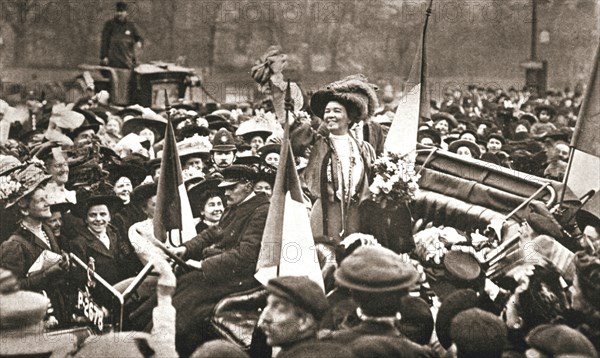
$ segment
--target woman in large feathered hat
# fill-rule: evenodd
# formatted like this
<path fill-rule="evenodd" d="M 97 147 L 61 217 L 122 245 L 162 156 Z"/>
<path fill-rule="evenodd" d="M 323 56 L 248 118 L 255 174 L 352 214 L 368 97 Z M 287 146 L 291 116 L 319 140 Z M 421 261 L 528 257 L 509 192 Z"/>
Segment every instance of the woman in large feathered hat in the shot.
<path fill-rule="evenodd" d="M 324 236 L 335 242 L 339 242 L 344 237 L 359 230 L 358 208 L 360 203 L 370 196 L 368 186 L 368 174 L 375 155 L 373 147 L 365 141 L 358 141 L 352 133 L 351 129 L 353 125 L 372 116 L 377 105 L 377 98 L 374 87 L 361 75 L 355 75 L 330 84 L 314 93 L 310 102 L 311 112 L 323 120 L 322 128 L 318 133 L 311 130 L 309 124 L 298 124 L 291 135 L 295 152 L 303 146 L 313 144 L 308 165 L 303 175 L 310 196 L 314 203 L 311 213 L 311 224 L 314 236 Z"/>

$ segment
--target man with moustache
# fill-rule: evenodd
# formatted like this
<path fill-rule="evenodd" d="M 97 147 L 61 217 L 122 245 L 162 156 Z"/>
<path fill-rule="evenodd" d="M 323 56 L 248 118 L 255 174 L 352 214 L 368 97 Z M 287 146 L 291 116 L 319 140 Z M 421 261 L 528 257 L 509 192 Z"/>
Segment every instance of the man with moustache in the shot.
<path fill-rule="evenodd" d="M 320 322 L 328 308 L 328 303 L 325 294 L 319 285 L 304 276 L 295 277 L 289 276 L 282 276 L 270 280 L 266 288 L 269 294 L 266 306 L 260 316 L 258 325 L 265 334 L 267 344 L 272 347 L 281 347 L 282 351 L 278 355 L 284 355 L 295 356 L 293 352 L 299 352 L 305 349 L 309 349 L 317 343 L 317 334 Z"/>
<path fill-rule="evenodd" d="M 255 193 L 253 189 L 256 173 L 252 168 L 242 165 L 233 165 L 221 171 L 225 180 L 218 186 L 224 189 L 227 202 L 227 207 L 218 225 L 210 227 L 191 240 L 176 248 L 172 249 L 173 253 L 184 258 L 200 261 L 200 269 L 185 274 L 178 279 L 177 288 L 173 298 L 173 305 L 177 311 L 177 347 L 181 356 L 188 356 L 205 338 L 201 336 L 206 330 L 204 325 L 209 317 L 215 304 L 224 297 L 259 286 L 258 282 L 254 279 L 254 275 L 269 207 L 269 198 L 263 193 Z M 140 321 L 150 322 L 152 303 L 148 302 L 142 310 Z"/>
<path fill-rule="evenodd" d="M 227 129 L 223 128 L 218 130 L 213 139 L 212 146 L 210 153 L 211 159 L 213 163 L 213 167 L 208 172 L 212 173 L 220 171 L 232 165 L 236 158 L 237 150 L 233 136 Z"/>

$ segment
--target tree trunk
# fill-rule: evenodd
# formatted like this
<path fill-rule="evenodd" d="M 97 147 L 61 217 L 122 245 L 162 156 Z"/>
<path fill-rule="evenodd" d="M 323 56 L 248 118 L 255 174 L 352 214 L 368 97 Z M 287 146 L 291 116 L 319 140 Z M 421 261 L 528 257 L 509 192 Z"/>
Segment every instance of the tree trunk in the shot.
<path fill-rule="evenodd" d="M 14 46 L 14 50 L 13 65 L 19 67 L 27 66 L 28 64 L 27 59 L 26 61 L 27 55 L 26 53 L 27 51 L 28 38 L 26 29 L 14 26 L 13 25 L 14 36 L 15 34 Z"/>

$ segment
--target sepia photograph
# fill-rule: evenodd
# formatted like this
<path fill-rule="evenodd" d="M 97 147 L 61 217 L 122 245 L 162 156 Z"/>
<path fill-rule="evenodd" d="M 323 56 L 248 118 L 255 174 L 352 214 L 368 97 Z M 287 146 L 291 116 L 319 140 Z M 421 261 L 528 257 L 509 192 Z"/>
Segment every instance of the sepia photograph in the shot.
<path fill-rule="evenodd" d="M 0 0 L 0 357 L 363 358 L 503 358 L 600 357 L 600 0 Z"/>

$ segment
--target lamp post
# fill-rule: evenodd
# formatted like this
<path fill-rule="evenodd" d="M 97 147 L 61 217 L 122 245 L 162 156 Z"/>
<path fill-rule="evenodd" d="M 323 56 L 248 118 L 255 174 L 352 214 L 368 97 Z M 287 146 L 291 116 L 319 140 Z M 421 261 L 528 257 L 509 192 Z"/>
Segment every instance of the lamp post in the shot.
<path fill-rule="evenodd" d="M 535 88 L 538 94 L 543 96 L 546 92 L 547 84 L 547 61 L 538 61 L 537 56 L 537 35 L 538 37 L 537 28 L 537 10 L 538 0 L 531 0 L 532 7 L 531 30 L 531 36 L 530 59 L 520 65 L 526 70 L 526 77 L 525 79 L 527 88 Z"/>

